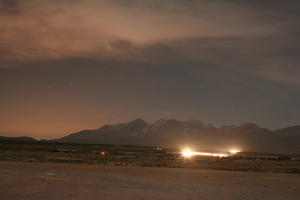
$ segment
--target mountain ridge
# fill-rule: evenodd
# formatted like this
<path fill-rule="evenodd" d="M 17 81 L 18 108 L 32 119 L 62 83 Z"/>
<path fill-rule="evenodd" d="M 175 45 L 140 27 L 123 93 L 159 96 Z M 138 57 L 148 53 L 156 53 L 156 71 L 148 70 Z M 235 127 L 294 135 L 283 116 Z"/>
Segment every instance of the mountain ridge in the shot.
<path fill-rule="evenodd" d="M 31 137 L 25 136 L 16 137 L 0 136 L 0 141 L 19 141 L 32 142 L 37 141 L 37 140 Z"/>
<path fill-rule="evenodd" d="M 239 125 L 227 125 L 220 127 L 215 127 L 211 124 L 197 120 L 179 121 L 175 119 L 161 119 L 151 123 L 149 123 L 140 118 L 139 118 L 127 123 L 109 124 L 102 126 L 97 129 L 80 131 L 55 140 L 55 142 L 89 143 L 131 145 L 149 145 L 154 146 L 177 147 L 183 144 L 190 144 L 194 146 L 200 146 L 207 149 L 209 148 L 214 149 L 224 149 L 230 146 L 239 146 L 244 149 L 250 151 L 261 151 L 285 153 L 300 153 L 300 145 L 296 142 L 300 140 L 300 126 L 294 126 L 276 130 L 273 131 L 259 126 L 253 123 L 246 123 Z"/>

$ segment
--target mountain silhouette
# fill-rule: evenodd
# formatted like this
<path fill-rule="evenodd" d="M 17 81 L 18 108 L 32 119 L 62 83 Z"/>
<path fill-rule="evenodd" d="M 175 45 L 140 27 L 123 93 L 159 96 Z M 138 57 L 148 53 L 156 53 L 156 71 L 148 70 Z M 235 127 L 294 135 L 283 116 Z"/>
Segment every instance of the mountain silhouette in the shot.
<path fill-rule="evenodd" d="M 130 122 L 111 125 L 106 125 L 94 130 L 85 130 L 54 140 L 56 142 L 79 143 L 106 144 L 133 145 L 161 146 L 168 147 L 175 147 L 192 146 L 198 149 L 228 150 L 229 148 L 236 147 L 240 148 L 246 151 L 285 153 L 300 153 L 300 126 L 295 126 L 273 131 L 258 126 L 252 123 L 248 123 L 237 126 L 223 126 L 219 128 L 215 127 L 211 124 L 205 123 L 198 120 L 180 121 L 173 119 L 161 119 L 152 123 L 148 123 L 142 119 L 137 119 Z"/>

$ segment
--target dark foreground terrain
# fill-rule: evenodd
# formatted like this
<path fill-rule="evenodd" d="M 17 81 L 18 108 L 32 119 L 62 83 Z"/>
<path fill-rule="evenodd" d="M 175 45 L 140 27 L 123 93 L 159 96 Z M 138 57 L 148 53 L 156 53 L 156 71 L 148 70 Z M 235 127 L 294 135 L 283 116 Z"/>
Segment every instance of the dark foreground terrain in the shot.
<path fill-rule="evenodd" d="M 45 163 L 62 163 L 89 164 L 109 166 L 153 167 L 176 168 L 216 169 L 217 170 L 244 171 L 267 172 L 287 173 L 300 174 L 300 155 L 287 155 L 245 152 L 225 158 L 200 157 L 189 159 L 183 158 L 179 150 L 173 149 L 167 149 L 155 147 L 129 146 L 103 145 L 75 144 L 50 143 L 36 142 L 22 142 L 0 141 L 0 161 L 38 162 Z"/>
<path fill-rule="evenodd" d="M 103 200 L 160 199 L 181 200 L 185 199 L 196 200 L 259 200 L 298 200 L 300 197 L 300 176 L 297 174 L 291 174 L 252 172 L 238 172 L 211 170 L 191 169 L 144 167 L 127 167 L 79 164 L 37 163 L 7 162 L 0 162 L 0 199 L 7 200 L 42 200 Z"/>
<path fill-rule="evenodd" d="M 178 150 L 158 147 L 74 144 L 49 143 L 26 141 L 1 141 L 0 146 L 0 200 L 95 200 L 114 199 L 118 200 L 137 199 L 183 199 L 220 200 L 224 199 L 263 200 L 296 200 L 300 199 L 300 163 L 298 155 L 285 155 L 258 153 L 242 153 L 225 158 L 195 157 L 188 159 L 183 157 Z"/>

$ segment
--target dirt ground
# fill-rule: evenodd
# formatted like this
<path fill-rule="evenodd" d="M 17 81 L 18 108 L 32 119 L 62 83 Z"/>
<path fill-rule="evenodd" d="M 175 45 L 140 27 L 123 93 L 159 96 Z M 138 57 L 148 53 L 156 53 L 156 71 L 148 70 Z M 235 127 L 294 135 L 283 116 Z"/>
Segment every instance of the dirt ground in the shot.
<path fill-rule="evenodd" d="M 36 163 L 8 162 L 0 162 L 0 199 L 3 200 L 104 200 L 150 199 L 194 200 L 241 200 L 300 200 L 300 174 L 295 174 L 266 173 L 258 172 L 238 172 L 194 169 L 131 167 L 117 167 L 94 165 L 78 164 Z"/>

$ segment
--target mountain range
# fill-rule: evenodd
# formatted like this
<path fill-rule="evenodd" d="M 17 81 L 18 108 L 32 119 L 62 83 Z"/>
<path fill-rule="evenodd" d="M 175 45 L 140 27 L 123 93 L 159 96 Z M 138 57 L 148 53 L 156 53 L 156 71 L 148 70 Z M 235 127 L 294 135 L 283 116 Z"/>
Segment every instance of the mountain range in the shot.
<path fill-rule="evenodd" d="M 29 137 L 24 137 L 26 136 L 22 137 L 10 137 L 0 136 L 0 141 L 12 141 L 27 142 L 34 142 L 38 140 L 33 139 L 35 138 Z"/>
<path fill-rule="evenodd" d="M 260 152 L 289 153 L 300 154 L 300 125 L 272 131 L 252 123 L 248 123 L 237 126 L 231 125 L 216 127 L 211 124 L 205 123 L 198 120 L 180 121 L 173 119 L 162 119 L 149 124 L 142 119 L 137 119 L 127 123 L 123 123 L 112 125 L 105 125 L 97 129 L 91 130 L 85 130 L 54 140 L 55 142 L 78 143 L 107 144 L 132 145 L 138 145 L 157 146 L 181 148 L 189 146 L 199 150 L 208 149 L 213 149 L 217 151 L 223 151 L 232 148 L 238 148 L 245 151 Z"/>

